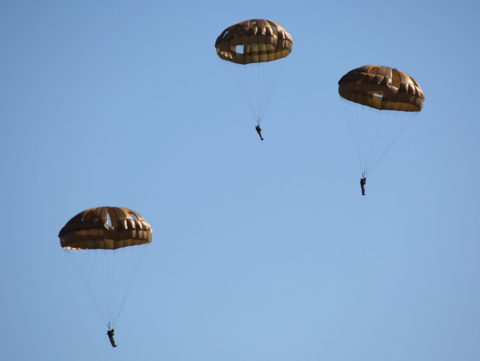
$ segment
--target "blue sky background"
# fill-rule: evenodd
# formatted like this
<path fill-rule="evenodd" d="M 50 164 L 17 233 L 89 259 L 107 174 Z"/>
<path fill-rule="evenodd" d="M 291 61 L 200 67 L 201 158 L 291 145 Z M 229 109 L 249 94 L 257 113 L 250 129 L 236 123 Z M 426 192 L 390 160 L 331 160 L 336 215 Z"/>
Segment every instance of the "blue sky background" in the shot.
<path fill-rule="evenodd" d="M 0 4 L 0 188 L 0 228 L 0 359 L 5 360 L 351 360 L 436 360 L 480 360 L 480 252 L 479 235 L 480 134 L 477 68 L 479 63 L 480 5 L 477 1 L 275 1 L 206 1 L 81 1 L 5 1 Z M 58 232 L 70 218 L 89 207 L 122 206 L 139 212 L 154 227 L 153 237 L 115 331 L 118 348 L 111 348 L 102 319 L 59 243 Z M 360 195 L 358 164 L 337 90 L 338 79 L 351 69 L 367 64 L 387 65 L 404 71 L 417 79 L 426 96 L 424 107 L 368 180 L 366 198 Z M 248 107 L 215 53 L 215 38 L 228 26 L 253 17 L 278 21 L 296 41 L 262 124 L 265 142 L 259 141 Z"/>

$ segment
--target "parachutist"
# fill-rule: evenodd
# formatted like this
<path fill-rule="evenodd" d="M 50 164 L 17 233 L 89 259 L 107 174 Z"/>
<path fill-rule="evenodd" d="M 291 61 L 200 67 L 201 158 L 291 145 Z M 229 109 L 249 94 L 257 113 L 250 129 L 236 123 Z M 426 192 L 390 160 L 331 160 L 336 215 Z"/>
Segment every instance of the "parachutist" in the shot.
<path fill-rule="evenodd" d="M 255 128 L 261 139 L 263 142 L 264 138 L 262 136 L 261 132 L 262 130 L 259 124 L 257 124 L 257 126 Z"/>
<path fill-rule="evenodd" d="M 362 195 L 365 196 L 365 189 L 366 179 L 364 176 L 362 179 L 361 177 L 360 183 L 362 191 Z"/>
<path fill-rule="evenodd" d="M 112 347 L 117 347 L 117 345 L 116 345 L 113 337 L 114 335 L 114 329 L 112 329 L 108 331 L 107 334 L 111 343 Z"/>

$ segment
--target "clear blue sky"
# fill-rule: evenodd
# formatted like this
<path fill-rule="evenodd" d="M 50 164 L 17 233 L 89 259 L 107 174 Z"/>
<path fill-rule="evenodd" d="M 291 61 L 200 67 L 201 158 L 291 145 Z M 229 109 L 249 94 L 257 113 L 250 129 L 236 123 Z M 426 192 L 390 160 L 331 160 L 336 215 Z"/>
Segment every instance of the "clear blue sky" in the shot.
<path fill-rule="evenodd" d="M 480 168 L 480 136 L 478 79 L 480 2 L 476 1 L 273 1 L 19 1 L 0 3 L 0 187 L 0 360 L 231 360 L 440 361 L 480 359 Z M 139 212 L 154 228 L 152 247 L 148 249 L 116 329 L 117 349 L 110 348 L 102 319 L 59 243 L 58 232 L 71 217 L 89 207 L 124 206 Z M 338 79 L 349 70 L 367 64 L 390 65 L 408 73 L 418 81 L 426 95 L 424 109 L 398 140 L 368 181 L 366 198 L 360 195 L 358 164 L 337 90 Z M 282 24 L 296 41 L 263 122 L 265 141 L 259 141 L 248 107 L 215 53 L 214 40 L 227 26 L 251 18 L 266 18 Z"/>

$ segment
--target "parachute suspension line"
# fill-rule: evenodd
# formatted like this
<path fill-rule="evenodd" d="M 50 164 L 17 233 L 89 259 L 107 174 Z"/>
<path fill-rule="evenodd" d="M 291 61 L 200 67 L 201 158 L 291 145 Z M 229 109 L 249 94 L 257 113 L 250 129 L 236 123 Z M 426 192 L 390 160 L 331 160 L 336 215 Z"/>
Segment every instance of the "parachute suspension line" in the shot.
<path fill-rule="evenodd" d="M 260 100 L 259 109 L 259 117 L 260 121 L 263 120 L 264 115 L 267 108 L 272 98 L 285 64 L 287 58 L 283 58 L 272 62 L 263 63 L 264 74 L 261 79 L 258 80 L 258 84 L 264 89 L 259 89 L 258 95 Z"/>
<path fill-rule="evenodd" d="M 364 148 L 365 150 L 365 145 L 371 144 L 372 140 L 372 134 L 371 129 L 370 129 L 372 125 L 370 120 L 369 122 L 368 111 L 365 106 L 360 105 L 361 113 L 362 111 L 362 116 L 361 120 L 363 131 L 363 140 Z M 369 162 L 368 153 L 364 151 L 363 157 L 364 167 L 363 167 L 366 173 L 368 172 L 368 168 Z"/>
<path fill-rule="evenodd" d="M 369 171 L 368 168 L 372 154 L 373 150 L 375 147 L 375 139 L 378 132 L 378 127 L 373 127 L 373 118 L 368 116 L 368 112 L 369 113 L 373 112 L 371 108 L 365 110 L 366 106 L 362 106 L 362 121 L 365 140 L 364 144 L 366 145 L 364 157 L 364 169 L 366 173 Z M 370 147 L 367 146 L 370 145 Z"/>
<path fill-rule="evenodd" d="M 112 304 L 115 311 L 115 313 L 111 315 L 112 325 L 114 326 L 117 322 L 119 311 L 118 305 L 119 299 L 122 295 L 121 289 L 121 285 L 124 284 L 124 269 L 129 262 L 128 258 L 125 254 L 130 251 L 128 248 L 134 248 L 132 247 L 125 247 L 118 249 L 114 250 L 115 254 L 115 259 L 120 258 L 120 262 L 119 269 L 115 269 L 114 273 L 118 276 L 115 280 L 115 282 L 112 286 L 112 290 L 114 297 Z"/>
<path fill-rule="evenodd" d="M 84 255 L 84 259 L 86 260 L 87 264 L 86 268 L 90 271 L 91 275 L 89 277 L 92 281 L 95 291 L 96 297 L 99 298 L 100 310 L 103 314 L 104 319 L 110 323 L 111 319 L 110 317 L 108 277 L 109 274 L 106 263 L 101 261 L 108 255 L 107 251 L 103 249 L 94 249 L 92 250 L 88 250 Z"/>
<path fill-rule="evenodd" d="M 381 119 L 382 122 L 382 127 L 379 139 L 375 139 L 375 146 L 374 153 L 376 157 L 372 157 L 371 161 L 372 167 L 372 171 L 378 165 L 400 134 L 400 130 L 404 128 L 408 124 L 405 120 L 406 116 L 405 112 L 393 111 L 388 111 L 384 110 L 382 114 L 385 118 Z M 380 114 L 378 117 L 380 118 Z"/>
<path fill-rule="evenodd" d="M 376 150 L 378 143 L 378 139 L 382 139 L 381 137 L 385 124 L 378 121 L 378 117 L 381 113 L 380 114 L 380 110 L 367 107 L 362 105 L 363 118 L 362 121 L 365 126 L 365 135 L 366 139 L 364 148 L 365 152 L 364 157 L 364 169 L 367 173 L 371 173 L 370 166 L 375 159 L 376 154 L 377 154 Z"/>
<path fill-rule="evenodd" d="M 362 110 L 360 106 L 356 103 L 352 106 L 352 110 L 354 110 L 354 112 L 351 119 L 352 119 L 353 127 L 352 125 L 353 131 L 353 135 L 356 140 L 359 156 L 360 167 L 362 171 L 365 169 L 363 158 L 362 145 L 364 143 L 363 140 L 364 132 L 362 132 L 362 128 L 363 124 L 362 119 L 359 115 L 359 110 L 361 111 Z M 358 134 L 358 136 L 357 137 L 354 135 Z"/>
<path fill-rule="evenodd" d="M 112 327 L 115 327 L 114 321 L 112 321 L 114 317 L 114 313 L 116 300 L 116 292 L 118 287 L 118 283 L 116 283 L 115 284 L 115 279 L 113 278 L 113 274 L 114 275 L 118 274 L 117 267 L 117 257 L 118 253 L 116 249 L 109 251 L 114 255 L 112 256 L 113 262 L 112 279 L 110 280 L 113 282 L 112 287 L 108 289 L 109 293 L 108 298 L 108 308 L 109 314 L 108 319 L 113 322 L 112 323 Z M 117 282 L 119 278 L 116 278 Z"/>
<path fill-rule="evenodd" d="M 234 81 L 237 87 L 240 91 L 245 101 L 249 107 L 256 120 L 258 119 L 256 114 L 255 109 L 252 105 L 250 100 L 252 97 L 250 94 L 250 90 L 251 88 L 247 82 L 248 78 L 241 73 L 243 65 L 235 64 L 229 62 L 224 60 L 221 61 L 227 69 L 229 73 Z"/>
<path fill-rule="evenodd" d="M 122 261 L 120 267 L 117 271 L 118 276 L 116 284 L 114 285 L 115 299 L 114 303 L 115 307 L 115 315 L 112 316 L 113 322 L 116 325 L 121 310 L 121 306 L 127 296 L 127 292 L 128 286 L 126 283 L 128 267 L 131 263 L 132 257 L 131 256 L 137 247 L 143 247 L 139 246 L 132 247 L 126 247 L 115 250 L 116 254 L 116 257 L 120 257 Z M 122 284 L 125 289 L 125 292 L 121 292 L 122 288 Z"/>
<path fill-rule="evenodd" d="M 381 110 L 369 108 L 364 106 L 363 107 L 364 114 L 367 113 L 363 120 L 364 124 L 367 124 L 367 128 L 366 133 L 370 136 L 366 144 L 367 145 L 365 157 L 365 169 L 368 173 L 368 168 L 372 163 L 375 159 L 379 142 L 383 139 L 381 135 L 384 134 L 385 125 L 389 122 L 382 122 L 378 120 L 381 114 Z"/>
<path fill-rule="evenodd" d="M 103 299 L 103 303 L 105 308 L 105 316 L 110 323 L 111 319 L 110 294 L 110 288 L 108 287 L 108 283 L 110 276 L 111 278 L 107 262 L 101 262 L 102 259 L 106 257 L 111 255 L 108 250 L 102 249 L 97 249 L 92 252 L 95 252 L 95 259 L 89 258 L 93 260 L 93 264 L 96 268 L 94 275 L 96 276 L 95 279 L 99 283 L 99 287 L 100 295 Z"/>
<path fill-rule="evenodd" d="M 261 105 L 263 100 L 261 96 L 261 92 L 260 90 L 266 74 L 266 70 L 263 63 L 254 63 L 243 66 L 245 73 L 249 79 L 249 85 L 251 88 L 250 98 L 249 99 L 252 104 L 252 108 L 254 109 L 254 117 L 258 124 L 260 124 L 262 120 L 263 115 L 261 113 Z"/>
<path fill-rule="evenodd" d="M 114 328 L 117 322 L 129 293 L 139 266 L 140 261 L 148 244 L 120 248 L 116 250 L 107 249 L 77 250 L 65 250 L 81 280 L 91 297 L 100 315 L 109 329 Z"/>
<path fill-rule="evenodd" d="M 123 269 L 128 262 L 124 255 L 128 248 L 133 248 L 131 247 L 125 247 L 118 249 L 114 250 L 114 256 L 115 260 L 120 259 L 119 270 L 116 269 L 117 264 L 114 262 L 114 269 L 115 267 L 114 273 L 119 275 L 118 276 L 115 281 L 117 281 L 113 285 L 113 293 L 114 297 L 113 302 L 113 308 L 115 311 L 115 313 L 111 315 L 112 322 L 113 326 L 115 325 L 118 317 L 118 309 L 117 302 L 118 304 L 118 299 L 121 295 L 121 285 L 123 281 Z"/>
<path fill-rule="evenodd" d="M 82 282 L 93 300 L 97 310 L 107 326 L 108 327 L 109 323 L 102 310 L 98 297 L 95 290 L 99 288 L 87 281 L 93 279 L 88 277 L 87 272 L 90 270 L 91 273 L 91 262 L 88 262 L 88 258 L 86 253 L 90 250 L 72 250 L 64 249 L 65 253 L 66 252 Z"/>
<path fill-rule="evenodd" d="M 263 119 L 266 110 L 270 102 L 282 71 L 283 71 L 284 65 L 286 58 L 268 62 L 246 64 L 248 65 L 237 64 L 222 60 L 233 79 L 236 85 L 240 91 L 257 123 L 260 124 Z"/>
<path fill-rule="evenodd" d="M 384 148 L 383 144 L 386 138 L 384 137 L 388 137 L 390 127 L 393 123 L 388 119 L 389 111 L 383 111 L 376 109 L 369 108 L 365 111 L 368 112 L 373 113 L 373 117 L 369 117 L 370 119 L 371 129 L 369 130 L 371 133 L 371 137 L 370 141 L 371 147 L 367 156 L 367 165 L 370 167 L 376 165 L 378 154 L 381 153 Z M 382 115 L 386 116 L 384 121 L 381 120 Z M 370 169 L 370 173 L 374 170 Z"/>
<path fill-rule="evenodd" d="M 385 133 L 385 137 L 383 138 L 383 142 L 379 148 L 380 149 L 379 156 L 377 161 L 373 165 L 374 169 L 380 162 L 398 138 L 403 132 L 410 123 L 413 118 L 417 113 L 415 112 L 410 112 L 388 111 L 387 117 L 387 121 L 390 125 Z M 393 119 L 388 118 L 389 115 L 392 115 Z"/>
<path fill-rule="evenodd" d="M 252 79 L 252 84 L 253 94 L 251 100 L 253 104 L 253 108 L 255 109 L 255 113 L 254 117 L 258 125 L 260 125 L 262 118 L 260 109 L 261 103 L 260 89 L 261 85 L 261 80 L 264 76 L 264 69 L 259 62 L 254 64 L 246 65 L 245 69 L 248 75 L 251 71 Z"/>
<path fill-rule="evenodd" d="M 264 68 L 267 73 L 266 79 L 262 81 L 264 85 L 264 91 L 262 97 L 264 99 L 260 114 L 260 119 L 263 119 L 265 112 L 268 107 L 270 103 L 284 68 L 286 62 L 288 58 L 284 58 L 268 63 L 266 63 Z"/>
<path fill-rule="evenodd" d="M 116 323 L 123 309 L 126 299 L 130 292 L 133 281 L 136 275 L 140 265 L 142 259 L 145 253 L 145 249 L 147 248 L 149 244 L 146 244 L 133 247 L 126 247 L 131 249 L 127 252 L 129 252 L 129 260 L 128 264 L 133 266 L 133 270 L 125 270 L 123 277 L 124 281 L 122 284 L 125 284 L 125 292 L 123 292 L 123 296 L 119 304 L 117 315 L 115 319 L 115 323 Z M 123 249 L 125 253 L 128 250 Z"/>
<path fill-rule="evenodd" d="M 417 112 L 409 112 L 390 110 L 380 110 L 349 101 L 341 97 L 342 103 L 349 128 L 350 134 L 356 151 L 362 174 L 371 174 L 398 138 L 408 126 Z"/>
<path fill-rule="evenodd" d="M 374 166 L 373 165 L 372 172 L 388 152 L 392 146 L 412 121 L 418 114 L 418 112 L 401 112 L 405 114 L 397 115 L 396 113 L 396 117 L 401 119 L 396 121 L 397 127 L 393 132 L 393 138 L 387 144 L 384 151 L 382 152 Z M 400 112 L 395 112 L 398 113 Z"/>
<path fill-rule="evenodd" d="M 340 96 L 341 101 L 344 111 L 351 138 L 354 145 L 354 148 L 357 155 L 357 159 L 359 163 L 360 169 L 363 172 L 363 166 L 361 160 L 361 153 L 360 148 L 359 141 L 355 135 L 355 134 L 359 134 L 358 133 L 355 120 L 357 120 L 358 116 L 353 114 L 353 109 L 357 110 L 356 108 L 356 104 L 353 106 L 347 102 L 347 100 Z M 347 114 L 347 110 L 350 114 Z"/>
<path fill-rule="evenodd" d="M 241 79 L 245 79 L 243 87 L 246 91 L 247 102 L 248 102 L 251 109 L 252 113 L 256 119 L 259 119 L 259 115 L 257 109 L 256 102 L 259 100 L 256 96 L 255 82 L 256 83 L 254 70 L 254 64 L 250 65 L 234 65 L 238 69 L 238 73 Z"/>
<path fill-rule="evenodd" d="M 385 144 L 391 136 L 391 131 L 395 126 L 395 120 L 396 116 L 394 116 L 394 120 L 390 119 L 390 115 L 391 111 L 374 109 L 369 108 L 373 115 L 371 121 L 380 124 L 372 124 L 372 131 L 373 137 L 371 141 L 371 148 L 369 152 L 368 159 L 368 164 L 372 166 L 371 173 L 376 166 L 380 162 L 384 155 L 386 150 Z"/>
<path fill-rule="evenodd" d="M 105 273 L 104 267 L 103 263 L 96 261 L 103 256 L 100 253 L 105 251 L 103 250 L 92 249 L 94 250 L 86 250 L 78 255 L 81 257 L 79 258 L 83 260 L 85 266 L 81 267 L 90 273 L 87 277 L 91 280 L 94 293 L 94 297 L 96 297 L 100 306 L 100 311 L 103 315 L 105 322 L 109 321 L 108 313 L 102 305 L 107 305 L 108 296 L 105 281 L 103 281 L 101 275 Z"/>
<path fill-rule="evenodd" d="M 355 108 L 356 112 L 355 117 L 357 124 L 358 131 L 360 136 L 360 150 L 362 166 L 362 170 L 367 171 L 366 167 L 367 162 L 365 156 L 365 152 L 361 149 L 365 149 L 365 144 L 368 144 L 368 140 L 366 138 L 370 133 L 365 129 L 370 124 L 366 124 L 365 117 L 365 111 L 364 107 L 355 103 Z"/>
<path fill-rule="evenodd" d="M 106 305 L 107 309 L 110 328 L 114 328 L 118 317 L 118 300 L 122 295 L 122 284 L 123 268 L 128 266 L 128 258 L 124 257 L 125 248 L 132 248 L 130 247 L 123 248 L 112 250 L 103 250 L 105 259 L 108 257 L 108 261 L 104 263 L 106 266 L 104 279 L 106 283 L 105 290 L 108 294 Z"/>

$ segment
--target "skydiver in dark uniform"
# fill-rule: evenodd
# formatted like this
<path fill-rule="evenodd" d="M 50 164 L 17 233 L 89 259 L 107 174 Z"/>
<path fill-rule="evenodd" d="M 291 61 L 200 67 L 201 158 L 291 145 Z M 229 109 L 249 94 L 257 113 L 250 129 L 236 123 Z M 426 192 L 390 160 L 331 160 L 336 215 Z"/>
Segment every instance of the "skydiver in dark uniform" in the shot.
<path fill-rule="evenodd" d="M 362 195 L 365 196 L 365 189 L 366 179 L 364 176 L 362 179 L 361 177 L 360 183 L 362 191 Z"/>
<path fill-rule="evenodd" d="M 113 337 L 114 335 L 114 329 L 112 329 L 108 331 L 107 334 L 111 343 L 112 347 L 117 347 L 117 345 L 116 345 Z"/>
<path fill-rule="evenodd" d="M 257 126 L 255 128 L 261 139 L 263 142 L 264 138 L 262 136 L 261 132 L 262 130 L 259 124 L 257 124 Z"/>

